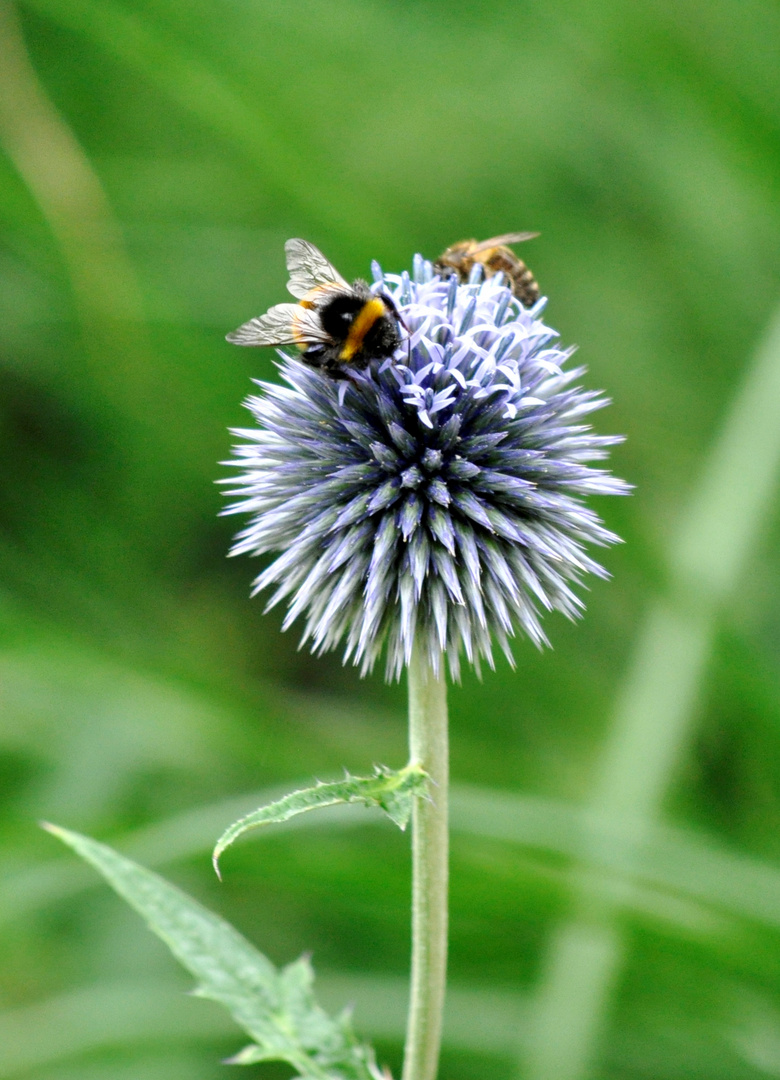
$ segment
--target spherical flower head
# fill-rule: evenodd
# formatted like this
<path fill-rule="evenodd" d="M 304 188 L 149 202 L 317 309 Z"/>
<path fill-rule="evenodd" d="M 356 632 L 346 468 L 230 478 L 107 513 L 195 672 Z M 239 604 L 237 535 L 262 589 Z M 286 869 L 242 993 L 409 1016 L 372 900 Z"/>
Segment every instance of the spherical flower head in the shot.
<path fill-rule="evenodd" d="M 513 662 L 508 639 L 519 629 L 538 645 L 546 641 L 538 615 L 545 608 L 576 617 L 584 606 L 573 590 L 588 572 L 605 578 L 607 572 L 585 552 L 586 543 L 604 546 L 619 540 L 582 501 L 589 494 L 626 494 L 627 484 L 586 463 L 603 458 L 619 437 L 596 436 L 583 419 L 608 403 L 600 394 L 576 386 L 585 368 L 563 369 L 572 352 L 556 345 L 558 335 L 540 320 L 545 300 L 525 310 L 499 273 L 485 280 L 478 265 L 467 284 L 435 276 L 431 264 L 416 256 L 413 277 L 386 274 L 374 263 L 375 289 L 393 296 L 410 334 L 394 357 L 339 382 L 282 353 L 281 374 L 287 385 L 259 383 L 262 392 L 247 401 L 258 427 L 234 432 L 247 441 L 233 450 L 242 472 L 230 494 L 240 498 L 225 513 L 250 513 L 251 523 L 238 535 L 231 554 L 280 553 L 254 582 L 254 592 L 276 585 L 268 607 L 288 600 L 285 629 L 299 616 L 306 620 L 303 638 L 318 654 L 345 643 L 345 658 L 369 672 L 385 648 L 388 677 L 399 677 L 417 642 L 437 674 L 446 655 L 452 676 L 458 678 L 461 654 L 478 668 L 482 657 L 492 666 L 494 641 Z"/>

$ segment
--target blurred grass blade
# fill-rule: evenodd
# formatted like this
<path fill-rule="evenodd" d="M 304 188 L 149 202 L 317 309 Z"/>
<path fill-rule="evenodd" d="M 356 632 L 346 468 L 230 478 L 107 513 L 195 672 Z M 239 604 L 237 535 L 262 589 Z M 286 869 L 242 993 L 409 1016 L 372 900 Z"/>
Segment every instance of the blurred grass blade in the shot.
<path fill-rule="evenodd" d="M 418 765 L 411 764 L 398 771 L 391 770 L 383 766 L 377 766 L 373 777 L 356 777 L 348 775 L 342 780 L 329 783 L 318 782 L 315 786 L 298 790 L 258 809 L 233 823 L 222 835 L 215 846 L 212 857 L 214 867 L 219 877 L 219 860 L 222 853 L 239 837 L 246 832 L 273 823 L 282 823 L 297 815 L 316 809 L 342 804 L 358 803 L 383 810 L 394 823 L 404 831 L 409 822 L 414 798 L 425 795 L 427 790 L 427 775 Z"/>
<path fill-rule="evenodd" d="M 97 869 L 116 891 L 144 918 L 151 930 L 161 938 L 184 967 L 198 980 L 197 995 L 220 1002 L 256 1043 L 243 1053 L 246 1060 L 281 1060 L 291 1065 L 299 1076 L 313 1080 L 378 1080 L 379 1076 L 371 1048 L 356 1041 L 346 1012 L 332 1020 L 316 1003 L 313 996 L 313 971 L 306 956 L 279 970 L 228 923 L 155 874 L 89 838 L 48 824 L 46 828 Z"/>
<path fill-rule="evenodd" d="M 591 801 L 596 814 L 623 823 L 622 859 L 634 863 L 660 811 L 664 794 L 690 732 L 720 608 L 733 591 L 774 495 L 780 464 L 780 310 L 775 315 L 704 466 L 703 477 L 668 555 L 672 583 L 667 597 L 649 611 L 635 648 L 633 661 L 620 692 Z M 622 900 L 614 894 L 594 906 L 591 888 L 585 884 L 574 895 L 575 916 L 553 937 L 540 981 L 533 1040 L 528 1059 L 528 1080 L 583 1080 L 592 1072 L 597 1046 L 606 1023 L 626 947 L 616 919 Z M 627 882 L 622 903 L 630 900 L 630 886 Z M 586 841 L 582 858 L 589 859 Z"/>
<path fill-rule="evenodd" d="M 39 14 L 81 34 L 157 86 L 175 102 L 245 154 L 283 205 L 290 203 L 291 197 L 313 222 L 321 221 L 347 235 L 363 231 L 363 223 L 376 213 L 376 206 L 363 198 L 358 187 L 340 185 L 338 173 L 333 180 L 325 169 L 318 172 L 318 185 L 311 185 L 312 161 L 297 151 L 297 143 L 274 130 L 272 119 L 263 114 L 256 96 L 250 105 L 233 85 L 199 57 L 190 54 L 185 46 L 155 27 L 150 16 L 127 10 L 110 0 L 24 0 L 25 4 Z M 392 228 L 385 217 L 384 232 L 387 238 Z"/>
<path fill-rule="evenodd" d="M 617 889 L 634 881 L 768 927 L 780 931 L 780 869 L 747 856 L 730 852 L 704 837 L 676 827 L 655 823 L 645 830 L 642 840 L 638 843 L 633 823 L 564 802 L 461 785 L 454 789 L 451 801 L 451 823 L 454 836 L 465 835 L 509 843 L 574 859 L 582 870 L 592 869 L 618 875 Z M 591 896 L 598 893 L 598 886 L 590 875 L 583 879 Z"/>
<path fill-rule="evenodd" d="M 134 270 L 126 253 L 121 232 L 98 177 L 70 127 L 48 97 L 29 58 L 14 6 L 7 0 L 0 1 L 0 142 L 37 202 L 59 246 L 65 262 L 85 340 L 86 355 L 92 358 L 92 374 L 110 398 L 126 407 L 128 386 L 119 381 L 131 377 L 136 395 L 148 365 L 148 346 L 141 329 L 145 317 Z M 115 355 L 118 350 L 124 354 L 124 364 L 106 363 L 106 355 Z"/>
<path fill-rule="evenodd" d="M 0 1079 L 27 1073 L 100 1048 L 141 1042 L 147 1039 L 215 1040 L 237 1034 L 234 1023 L 222 1010 L 194 1005 L 176 983 L 154 984 L 146 980 L 142 983 L 110 983 L 80 988 L 36 1004 L 0 1013 Z"/>
<path fill-rule="evenodd" d="M 114 982 L 89 986 L 22 1008 L 0 1013 L 0 1076 L 3 1080 L 104 1048 L 142 1044 L 150 1040 L 195 1043 L 221 1040 L 236 1032 L 232 1021 L 220 1010 L 192 1002 L 175 982 Z M 473 1053 L 512 1054 L 526 1023 L 525 1001 L 519 994 L 457 986 L 449 988 L 445 1036 L 448 1046 Z M 404 1038 L 409 983 L 402 977 L 331 973 L 317 976 L 318 989 L 328 1008 L 336 1012 L 344 1001 L 357 1001 L 360 1024 L 372 1037 L 399 1042 Z"/>
<path fill-rule="evenodd" d="M 456 844 L 458 836 L 470 836 L 571 859 L 582 868 L 605 870 L 624 882 L 637 883 L 773 929 L 780 929 L 780 869 L 758 859 L 729 851 L 705 835 L 666 824 L 651 824 L 638 842 L 632 822 L 606 817 L 591 809 L 556 800 L 493 790 L 471 785 L 455 785 L 451 798 L 451 827 Z M 116 842 L 145 865 L 161 866 L 208 852 L 209 839 L 226 818 L 238 816 L 248 804 L 281 802 L 279 788 L 272 788 L 250 795 L 235 797 L 178 814 L 168 819 L 125 834 Z M 70 862 L 50 861 L 20 872 L 0 872 L 0 925 L 89 888 L 94 880 L 87 870 Z M 356 814 L 347 804 L 331 806 L 323 815 L 295 816 L 282 823 L 282 829 L 351 829 L 381 823 L 380 816 Z"/>
<path fill-rule="evenodd" d="M 701 595 L 705 605 L 713 605 L 727 599 L 738 584 L 746 559 L 773 507 L 780 469 L 780 313 L 777 309 L 741 388 L 726 418 L 723 430 L 704 464 L 703 474 L 670 554 L 670 566 L 680 590 L 694 590 Z"/>

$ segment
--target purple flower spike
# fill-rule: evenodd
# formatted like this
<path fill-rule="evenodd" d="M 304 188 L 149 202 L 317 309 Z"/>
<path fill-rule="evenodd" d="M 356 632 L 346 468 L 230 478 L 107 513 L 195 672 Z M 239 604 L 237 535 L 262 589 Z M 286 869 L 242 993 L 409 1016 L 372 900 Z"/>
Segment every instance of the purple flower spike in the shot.
<path fill-rule="evenodd" d="M 585 368 L 563 369 L 572 352 L 556 347 L 557 334 L 540 321 L 544 300 L 525 310 L 499 276 L 462 285 L 434 276 L 431 263 L 415 258 L 415 279 L 375 271 L 374 289 L 393 296 L 410 334 L 392 360 L 378 362 L 340 382 L 281 353 L 280 371 L 287 385 L 260 383 L 261 393 L 247 401 L 258 427 L 234 432 L 246 441 L 233 450 L 242 472 L 230 494 L 239 498 L 225 513 L 251 513 L 230 554 L 280 552 L 254 582 L 254 592 L 276 585 L 269 608 L 285 599 L 289 606 L 285 628 L 301 615 L 305 620 L 304 640 L 319 654 L 345 642 L 345 657 L 369 672 L 385 647 L 387 676 L 399 678 L 417 640 L 438 675 L 445 655 L 453 678 L 458 678 L 461 652 L 478 668 L 482 657 L 493 667 L 492 645 L 495 640 L 513 663 L 508 639 L 520 628 L 538 645 L 547 642 L 538 617 L 541 608 L 576 617 L 584 606 L 573 590 L 586 572 L 605 577 L 607 572 L 584 551 L 587 543 L 605 546 L 619 540 L 582 501 L 589 494 L 626 494 L 627 484 L 585 463 L 603 459 L 620 437 L 594 435 L 584 419 L 608 400 L 576 385 Z"/>

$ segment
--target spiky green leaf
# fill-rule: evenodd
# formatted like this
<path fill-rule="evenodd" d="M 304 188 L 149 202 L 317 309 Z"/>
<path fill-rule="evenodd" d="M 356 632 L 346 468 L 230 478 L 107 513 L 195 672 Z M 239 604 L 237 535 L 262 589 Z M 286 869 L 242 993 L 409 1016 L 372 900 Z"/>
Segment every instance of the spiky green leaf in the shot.
<path fill-rule="evenodd" d="M 411 763 L 397 772 L 378 765 L 372 777 L 355 777 L 348 774 L 343 780 L 327 783 L 319 782 L 312 787 L 296 791 L 272 803 L 262 807 L 233 823 L 221 836 L 213 852 L 214 868 L 219 875 L 219 860 L 223 852 L 246 831 L 272 823 L 280 823 L 307 811 L 342 803 L 358 803 L 381 808 L 403 831 L 410 818 L 414 797 L 427 795 L 428 776 L 418 764 Z"/>
<path fill-rule="evenodd" d="M 232 926 L 164 879 L 90 838 L 49 824 L 45 827 L 95 867 L 109 883 L 142 917 L 198 982 L 196 994 L 223 1004 L 254 1042 L 234 1059 L 238 1063 L 277 1060 L 288 1062 L 303 1080 L 381 1080 L 372 1049 L 355 1038 L 347 1012 L 333 1019 L 316 1002 L 313 992 L 313 971 L 306 956 L 279 970 Z"/>

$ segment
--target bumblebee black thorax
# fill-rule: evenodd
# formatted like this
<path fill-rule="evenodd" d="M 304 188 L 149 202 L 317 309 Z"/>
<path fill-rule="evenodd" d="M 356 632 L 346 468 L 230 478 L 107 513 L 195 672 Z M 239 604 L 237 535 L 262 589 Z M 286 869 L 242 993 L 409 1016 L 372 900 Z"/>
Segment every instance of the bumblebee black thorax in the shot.
<path fill-rule="evenodd" d="M 370 291 L 366 290 L 367 295 L 363 295 L 355 289 L 352 293 L 340 293 L 329 299 L 318 309 L 321 322 L 324 330 L 336 341 L 343 341 L 347 336 L 349 330 L 355 318 L 371 297 Z"/>
<path fill-rule="evenodd" d="M 327 356 L 327 360 L 364 368 L 371 358 L 384 358 L 392 355 L 400 343 L 400 337 L 395 321 L 385 300 L 375 296 L 364 282 L 356 281 L 350 292 L 339 293 L 326 299 L 318 311 L 323 330 L 333 339 L 333 345 L 321 350 L 308 350 L 310 362 L 316 355 Z"/>

